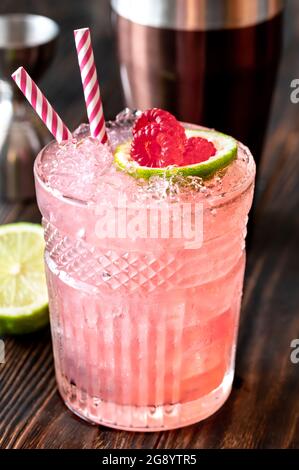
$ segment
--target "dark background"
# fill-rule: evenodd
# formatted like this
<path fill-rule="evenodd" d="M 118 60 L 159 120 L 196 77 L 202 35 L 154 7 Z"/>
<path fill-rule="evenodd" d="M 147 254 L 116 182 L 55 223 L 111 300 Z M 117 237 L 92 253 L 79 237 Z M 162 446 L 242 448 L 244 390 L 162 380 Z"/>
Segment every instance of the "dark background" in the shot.
<path fill-rule="evenodd" d="M 274 99 L 270 125 L 257 187 L 256 207 L 251 216 L 254 226 L 249 251 L 237 356 L 236 377 L 232 393 L 226 404 L 213 416 L 204 422 L 179 430 L 160 433 L 139 434 L 114 431 L 107 428 L 90 426 L 72 415 L 63 404 L 56 391 L 49 331 L 44 331 L 30 337 L 6 340 L 6 364 L 0 366 L 0 448 L 124 448 L 128 447 L 167 448 L 205 447 L 212 448 L 232 447 L 263 448 L 299 448 L 299 366 L 290 362 L 290 341 L 299 337 L 299 259 L 298 252 L 299 230 L 299 176 L 298 172 L 299 142 L 299 106 L 290 102 L 290 82 L 299 76 L 299 1 L 289 0 L 285 24 L 285 47 Z M 108 0 L 38 0 L 34 1 L 16 0 L 1 0 L 0 13 L 17 12 L 31 12 L 49 16 L 59 22 L 62 31 L 57 56 L 47 75 L 39 84 L 70 128 L 86 118 L 82 89 L 73 38 L 73 29 L 86 26 L 91 28 L 106 118 L 112 118 L 123 106 L 111 26 Z M 0 206 L 0 223 L 24 220 L 40 221 L 40 217 L 35 204 L 2 204 Z M 257 114 L 259 105 L 257 96 L 256 101 Z"/>

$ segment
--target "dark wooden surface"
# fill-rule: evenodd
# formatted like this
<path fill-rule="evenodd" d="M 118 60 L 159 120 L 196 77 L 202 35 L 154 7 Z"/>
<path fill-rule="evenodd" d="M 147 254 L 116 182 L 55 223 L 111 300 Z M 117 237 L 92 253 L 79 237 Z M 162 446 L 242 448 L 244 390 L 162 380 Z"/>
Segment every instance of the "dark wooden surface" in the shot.
<path fill-rule="evenodd" d="M 73 416 L 63 404 L 56 391 L 50 337 L 48 330 L 25 338 L 6 339 L 6 363 L 0 366 L 0 448 L 241 448 L 299 448 L 299 366 L 290 362 L 290 341 L 299 337 L 299 259 L 298 252 L 299 230 L 299 176 L 298 169 L 299 147 L 299 106 L 290 103 L 290 81 L 299 76 L 299 2 L 290 0 L 287 18 L 287 39 L 273 106 L 272 118 L 257 188 L 257 204 L 253 215 L 254 229 L 248 260 L 237 355 L 236 378 L 231 396 L 222 409 L 206 421 L 177 431 L 143 434 L 122 432 L 91 426 Z M 41 84 L 69 126 L 74 125 L 81 120 L 84 112 L 83 98 L 71 31 L 76 27 L 89 25 L 92 29 L 106 115 L 113 116 L 121 107 L 118 77 L 110 26 L 107 0 L 37 1 L 21 1 L 1 0 L 0 13 L 14 11 L 29 11 L 51 16 L 59 21 L 63 32 L 57 57 L 46 78 Z M 21 220 L 39 221 L 40 217 L 34 204 L 2 204 L 0 206 L 0 223 Z"/>

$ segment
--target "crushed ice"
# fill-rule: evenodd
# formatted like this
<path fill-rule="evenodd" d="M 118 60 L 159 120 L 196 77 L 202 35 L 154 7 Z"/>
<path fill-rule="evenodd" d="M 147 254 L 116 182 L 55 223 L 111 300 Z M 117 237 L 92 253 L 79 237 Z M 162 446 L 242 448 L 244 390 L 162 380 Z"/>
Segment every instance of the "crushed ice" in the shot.
<path fill-rule="evenodd" d="M 113 155 L 112 151 L 118 145 L 132 138 L 132 126 L 141 113 L 140 111 L 127 108 L 118 114 L 115 121 L 110 121 L 106 123 L 110 143 L 104 145 L 90 136 L 89 124 L 82 124 L 74 131 L 72 140 L 56 146 L 56 154 L 54 159 L 51 148 L 45 155 L 42 172 L 46 176 L 47 182 L 52 189 L 60 192 L 66 196 L 78 199 L 79 195 L 84 201 L 91 201 L 100 197 L 108 203 L 113 201 L 117 195 L 123 193 L 135 202 L 145 203 L 147 201 L 159 203 L 161 201 L 177 202 L 186 199 L 202 197 L 208 197 L 212 194 L 221 194 L 227 189 L 227 179 L 234 181 L 238 171 L 233 165 L 227 172 L 227 169 L 219 171 L 212 179 L 203 181 L 201 177 L 193 176 L 187 177 L 176 175 L 170 178 L 153 176 L 148 180 L 134 178 L 123 172 L 116 170 L 113 164 Z M 244 152 L 243 160 L 248 160 L 248 155 Z M 248 162 L 240 159 L 243 166 Z M 232 175 L 227 177 L 226 173 Z"/>
<path fill-rule="evenodd" d="M 111 147 L 114 149 L 121 143 L 131 139 L 132 137 L 132 127 L 137 119 L 140 115 L 142 111 L 134 110 L 130 110 L 129 108 L 125 108 L 124 110 L 119 113 L 116 117 L 115 121 L 108 121 L 106 124 L 108 134 Z"/>

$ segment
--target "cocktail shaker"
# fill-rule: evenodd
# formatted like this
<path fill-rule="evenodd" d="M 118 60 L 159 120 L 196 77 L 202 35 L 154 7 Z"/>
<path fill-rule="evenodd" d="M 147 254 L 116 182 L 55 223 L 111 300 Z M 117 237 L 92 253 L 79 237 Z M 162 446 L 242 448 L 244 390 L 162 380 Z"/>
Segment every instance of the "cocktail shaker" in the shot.
<path fill-rule="evenodd" d="M 238 138 L 251 148 L 256 158 L 261 155 L 263 139 L 266 130 L 272 95 L 280 56 L 282 40 L 282 16 L 284 4 L 281 0 L 112 0 L 118 44 L 121 77 L 126 101 L 129 107 L 144 109 L 155 106 L 164 108 L 175 114 L 182 121 L 198 123 L 210 127 L 215 127 Z"/>

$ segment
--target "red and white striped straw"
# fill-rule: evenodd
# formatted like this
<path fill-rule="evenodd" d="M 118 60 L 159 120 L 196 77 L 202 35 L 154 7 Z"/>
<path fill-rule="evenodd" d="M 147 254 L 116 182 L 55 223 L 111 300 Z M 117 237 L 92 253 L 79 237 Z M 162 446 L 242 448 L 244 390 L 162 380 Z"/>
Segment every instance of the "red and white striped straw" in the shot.
<path fill-rule="evenodd" d="M 108 137 L 107 136 L 99 85 L 97 75 L 89 28 L 83 28 L 74 31 L 75 40 L 84 93 L 85 100 L 87 109 L 87 113 L 90 125 L 91 136 L 98 139 L 103 143 L 107 142 Z"/>
<path fill-rule="evenodd" d="M 44 123 L 57 141 L 59 143 L 64 140 L 72 139 L 72 135 L 70 131 L 66 126 L 32 79 L 23 67 L 19 67 L 12 75 L 13 79 Z"/>

